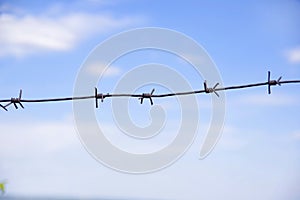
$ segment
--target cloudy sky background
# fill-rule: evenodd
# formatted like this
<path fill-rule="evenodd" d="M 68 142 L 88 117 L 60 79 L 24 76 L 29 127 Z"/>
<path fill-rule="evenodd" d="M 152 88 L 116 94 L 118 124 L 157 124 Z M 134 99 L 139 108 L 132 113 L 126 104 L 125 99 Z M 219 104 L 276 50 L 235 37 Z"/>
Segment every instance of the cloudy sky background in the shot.
<path fill-rule="evenodd" d="M 299 123 L 300 101 L 300 85 L 284 85 L 272 88 L 272 95 L 267 95 L 267 87 L 227 92 L 226 118 L 222 137 L 213 152 L 205 160 L 199 160 L 199 152 L 210 118 L 210 96 L 201 95 L 197 97 L 200 109 L 200 128 L 196 139 L 185 155 L 170 167 L 155 173 L 140 175 L 133 175 L 117 172 L 104 166 L 92 158 L 83 147 L 77 135 L 73 121 L 72 106 L 70 102 L 58 103 L 24 104 L 25 110 L 15 110 L 11 106 L 8 112 L 0 111 L 0 180 L 7 180 L 7 195 L 16 196 L 101 197 L 149 199 L 279 199 L 300 199 L 300 130 Z M 68 2 L 54 1 L 31 2 L 27 1 L 4 1 L 0 2 L 0 100 L 17 96 L 20 88 L 23 88 L 23 98 L 39 98 L 72 96 L 75 78 L 81 65 L 92 49 L 101 42 L 114 34 L 133 28 L 152 26 L 173 29 L 189 36 L 204 47 L 217 65 L 225 85 L 241 84 L 266 80 L 268 69 L 274 78 L 281 76 L 285 79 L 300 79 L 300 2 L 295 0 L 257 1 L 246 2 L 228 1 L 224 2 L 188 1 L 177 3 L 173 1 L 102 1 L 92 0 Z M 111 67 L 101 81 L 107 84 L 102 88 L 110 93 L 118 79 L 131 69 L 139 65 L 154 62 L 167 64 L 179 71 L 186 71 L 186 65 L 172 55 L 162 52 L 145 51 L 130 55 Z M 139 125 L 146 125 L 149 121 L 147 112 L 149 105 L 140 106 L 135 98 L 130 103 L 132 117 Z M 110 100 L 106 100 L 97 111 L 99 121 L 103 120 L 110 136 L 116 128 L 112 120 L 106 120 L 101 113 L 110 114 Z M 171 117 L 160 145 L 167 145 L 173 136 L 169 136 L 178 125 L 178 118 Z M 178 115 L 178 106 L 173 98 L 154 102 L 164 106 L 169 115 Z M 198 89 L 202 88 L 202 79 L 188 72 L 186 76 L 193 88 Z M 126 143 L 116 135 L 110 138 L 123 148 L 129 148 Z M 143 141 L 140 147 L 156 147 L 153 142 L 148 145 Z M 152 85 L 143 89 L 148 92 Z"/>

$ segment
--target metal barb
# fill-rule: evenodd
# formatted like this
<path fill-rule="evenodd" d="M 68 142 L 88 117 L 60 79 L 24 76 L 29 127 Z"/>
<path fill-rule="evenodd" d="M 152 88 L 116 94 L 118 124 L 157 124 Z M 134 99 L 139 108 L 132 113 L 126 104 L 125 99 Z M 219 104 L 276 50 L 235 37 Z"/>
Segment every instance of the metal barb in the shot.
<path fill-rule="evenodd" d="M 268 83 L 267 81 L 268 87 L 268 94 L 271 94 L 271 86 L 273 86 L 277 85 L 281 86 L 281 82 L 280 82 L 282 78 L 282 76 L 281 76 L 276 80 L 271 80 L 271 73 L 272 72 L 268 71 Z"/>
<path fill-rule="evenodd" d="M 4 109 L 6 111 L 8 111 L 6 107 L 1 104 L 0 103 L 0 107 Z"/>
<path fill-rule="evenodd" d="M 99 93 L 98 95 L 97 89 L 95 86 L 95 95 L 94 96 L 95 100 L 96 108 L 98 108 L 98 100 L 100 97 L 101 101 L 102 102 L 103 102 L 105 97 L 103 94 L 104 93 Z"/>
<path fill-rule="evenodd" d="M 97 93 L 98 95 L 97 91 L 97 87 L 96 86 L 94 92 L 95 90 L 95 103 L 97 109 L 98 107 L 98 100 Z"/>
<path fill-rule="evenodd" d="M 18 108 L 17 104 L 19 104 L 21 107 L 22 108 L 24 109 L 24 107 L 21 102 L 22 94 L 22 89 L 20 89 L 19 96 L 18 98 L 11 98 L 9 103 L 7 105 L 3 106 L 1 104 L 1 107 L 7 111 L 6 107 L 10 106 L 12 103 L 17 110 Z"/>
<path fill-rule="evenodd" d="M 142 95 L 143 96 L 139 97 L 141 105 L 142 103 L 143 105 L 143 102 L 144 98 L 148 98 L 150 100 L 150 104 L 153 105 L 153 103 L 152 96 L 155 90 L 156 89 L 152 89 L 151 93 L 142 93 Z"/>
<path fill-rule="evenodd" d="M 218 98 L 219 96 L 220 95 L 216 92 L 217 86 L 220 84 L 218 83 L 217 82 L 213 88 L 209 88 L 207 87 L 207 83 L 205 79 L 204 83 L 204 87 L 205 93 L 215 93 Z"/>

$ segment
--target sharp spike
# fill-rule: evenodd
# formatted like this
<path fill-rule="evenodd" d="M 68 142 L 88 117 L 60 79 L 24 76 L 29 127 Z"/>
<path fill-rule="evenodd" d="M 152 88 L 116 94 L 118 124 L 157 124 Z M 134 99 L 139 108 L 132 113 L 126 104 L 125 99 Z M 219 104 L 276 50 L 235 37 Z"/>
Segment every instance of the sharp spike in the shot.
<path fill-rule="evenodd" d="M 98 96 L 97 88 L 96 86 L 94 92 L 95 90 L 95 100 L 96 108 L 98 108 L 98 98 L 97 94 Z"/>
<path fill-rule="evenodd" d="M 0 104 L 0 107 L 4 109 L 6 111 L 8 111 L 6 107 Z"/>
<path fill-rule="evenodd" d="M 21 100 L 22 94 L 22 89 L 20 89 L 19 96 L 19 100 Z"/>

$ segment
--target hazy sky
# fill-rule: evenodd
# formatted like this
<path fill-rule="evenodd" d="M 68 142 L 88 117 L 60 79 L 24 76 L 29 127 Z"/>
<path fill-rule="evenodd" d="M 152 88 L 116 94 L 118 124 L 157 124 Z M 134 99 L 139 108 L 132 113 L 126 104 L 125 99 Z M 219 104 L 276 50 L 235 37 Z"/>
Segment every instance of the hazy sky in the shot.
<path fill-rule="evenodd" d="M 97 161 L 85 150 L 76 133 L 71 102 L 57 103 L 24 104 L 25 110 L 19 110 L 9 107 L 9 112 L 0 109 L 0 180 L 7 180 L 7 195 L 18 196 L 41 196 L 102 197 L 148 199 L 263 199 L 277 200 L 286 199 L 296 200 L 300 199 L 300 130 L 299 123 L 300 101 L 300 85 L 284 85 L 280 87 L 273 87 L 271 96 L 267 94 L 267 87 L 254 88 L 226 93 L 226 118 L 222 137 L 211 154 L 205 160 L 199 160 L 199 151 L 209 123 L 211 110 L 209 95 L 197 95 L 200 117 L 200 127 L 194 142 L 185 155 L 171 166 L 155 173 L 136 175 L 121 173 L 106 167 Z M 23 98 L 39 98 L 72 96 L 74 84 L 80 66 L 95 47 L 109 37 L 120 32 L 134 28 L 149 27 L 159 27 L 171 29 L 187 35 L 203 46 L 214 61 L 226 86 L 267 80 L 267 70 L 271 71 L 274 78 L 281 76 L 285 79 L 300 79 L 300 1 L 292 0 L 257 1 L 139 1 L 135 0 L 115 1 L 101 0 L 63 1 L 8 1 L 2 0 L 0 4 L 0 100 L 17 96 L 20 88 L 23 88 Z M 131 69 L 139 65 L 153 62 L 165 64 L 185 74 L 194 89 L 203 89 L 203 80 L 184 67 L 187 65 L 169 53 L 149 50 L 126 56 L 114 64 L 102 80 L 104 92 L 111 92 L 119 78 Z M 178 107 L 176 99 L 155 100 L 155 103 L 164 106 L 168 115 L 164 136 L 146 145 L 147 141 L 140 141 L 133 148 L 139 148 L 143 151 L 153 150 L 151 147 L 167 145 L 174 136 L 173 132 L 178 126 Z M 110 100 L 106 100 L 96 112 L 99 121 L 104 123 L 112 141 L 125 149 L 131 149 L 129 138 L 114 133 L 118 131 L 113 120 L 107 116 L 111 114 Z M 129 105 L 132 119 L 141 126 L 149 124 L 148 112 L 150 105 L 141 106 L 137 99 L 131 99 Z M 148 92 L 153 86 L 142 87 L 137 92 Z M 157 93 L 165 90 L 159 87 Z"/>

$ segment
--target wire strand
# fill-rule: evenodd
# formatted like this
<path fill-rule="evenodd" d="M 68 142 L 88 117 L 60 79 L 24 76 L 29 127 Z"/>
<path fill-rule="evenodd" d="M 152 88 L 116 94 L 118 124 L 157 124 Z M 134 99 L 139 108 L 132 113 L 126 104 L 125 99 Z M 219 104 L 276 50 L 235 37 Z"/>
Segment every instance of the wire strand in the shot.
<path fill-rule="evenodd" d="M 23 108 L 22 102 L 27 103 L 50 102 L 72 101 L 88 99 L 96 99 L 96 107 L 98 107 L 98 98 L 102 101 L 106 98 L 123 97 L 128 97 L 139 98 L 143 104 L 143 99 L 146 98 L 150 99 L 151 105 L 153 105 L 152 98 L 160 98 L 176 96 L 190 95 L 194 95 L 202 93 L 214 93 L 218 96 L 218 91 L 233 90 L 248 88 L 263 86 L 267 85 L 269 94 L 271 94 L 271 86 L 286 84 L 295 84 L 300 83 L 300 80 L 289 80 L 281 81 L 281 77 L 277 80 L 270 80 L 270 72 L 268 72 L 268 81 L 264 82 L 255 83 L 240 85 L 231 86 L 223 87 L 216 87 L 220 84 L 218 83 L 212 88 L 207 87 L 206 80 L 204 83 L 204 90 L 197 90 L 182 92 L 169 93 L 157 94 L 153 94 L 154 88 L 151 93 L 134 94 L 118 93 L 113 94 L 108 93 L 106 94 L 98 93 L 95 87 L 95 95 L 83 96 L 71 97 L 55 98 L 33 99 L 21 99 L 22 90 L 20 90 L 19 98 L 0 99 L 0 103 L 9 103 L 4 106 L 0 104 L 0 107 L 7 111 L 7 107 L 13 104 L 17 110 L 19 104 Z"/>

